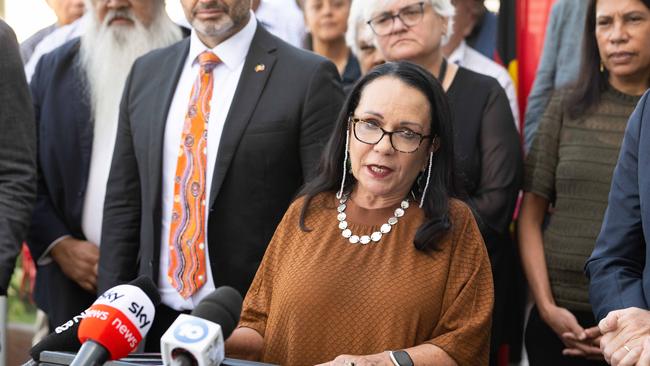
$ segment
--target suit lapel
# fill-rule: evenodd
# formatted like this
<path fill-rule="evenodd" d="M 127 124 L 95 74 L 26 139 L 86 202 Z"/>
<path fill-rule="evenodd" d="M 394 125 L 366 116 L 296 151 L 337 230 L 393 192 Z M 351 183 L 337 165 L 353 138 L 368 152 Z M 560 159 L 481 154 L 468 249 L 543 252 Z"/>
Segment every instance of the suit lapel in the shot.
<path fill-rule="evenodd" d="M 161 61 L 161 66 L 158 72 L 152 73 L 152 77 L 156 78 L 151 81 L 158 84 L 155 90 L 161 90 L 161 95 L 151 95 L 152 101 L 151 106 L 152 112 L 152 118 L 150 122 L 149 159 L 149 178 L 150 186 L 148 191 L 151 196 L 150 202 L 155 204 L 154 210 L 160 209 L 161 201 L 162 167 L 163 161 L 162 157 L 165 126 L 172 100 L 189 50 L 190 42 L 188 37 L 171 48 L 169 53 Z"/>
<path fill-rule="evenodd" d="M 239 143 L 250 121 L 251 116 L 256 106 L 277 58 L 273 53 L 275 49 L 275 41 L 265 29 L 258 23 L 257 29 L 246 58 L 237 88 L 225 122 L 218 150 L 211 186 L 209 207 L 212 207 L 220 189 Z"/>

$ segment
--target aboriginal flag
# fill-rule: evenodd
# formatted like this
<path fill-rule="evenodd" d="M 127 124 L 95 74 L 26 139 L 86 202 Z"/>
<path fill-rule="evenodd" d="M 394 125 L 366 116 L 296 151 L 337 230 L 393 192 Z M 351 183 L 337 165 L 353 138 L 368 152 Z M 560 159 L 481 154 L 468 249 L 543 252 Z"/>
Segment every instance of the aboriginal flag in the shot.
<path fill-rule="evenodd" d="M 533 83 L 539 59 L 541 55 L 546 27 L 551 8 L 555 0 L 500 0 L 499 25 L 497 41 L 498 61 L 504 65 L 508 70 L 517 87 L 518 102 L 520 109 L 520 115 L 525 116 L 527 98 Z M 522 117 L 521 123 L 525 122 Z"/>

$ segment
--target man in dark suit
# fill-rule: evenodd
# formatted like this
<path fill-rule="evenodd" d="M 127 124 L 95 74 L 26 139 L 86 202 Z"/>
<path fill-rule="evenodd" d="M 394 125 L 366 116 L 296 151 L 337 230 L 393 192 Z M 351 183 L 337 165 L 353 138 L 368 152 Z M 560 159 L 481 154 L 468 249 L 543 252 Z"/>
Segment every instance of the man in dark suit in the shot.
<path fill-rule="evenodd" d="M 0 19 L 0 49 L 2 53 L 0 60 L 0 132 L 0 182 L 0 296 L 6 296 L 9 283 L 20 248 L 28 227 L 36 193 L 36 142 L 33 112 L 28 88 L 26 82 L 15 34 L 7 24 Z"/>
<path fill-rule="evenodd" d="M 70 41 L 40 60 L 31 84 L 39 137 L 38 147 L 39 173 L 38 195 L 28 242 L 32 255 L 38 266 L 35 297 L 38 306 L 48 314 L 50 328 L 60 325 L 90 305 L 96 299 L 96 271 L 99 255 L 103 201 L 113 147 L 122 90 L 132 63 L 136 58 L 153 49 L 171 44 L 181 39 L 181 30 L 167 17 L 162 0 L 88 1 L 90 15 L 87 28 L 81 38 Z"/>
<path fill-rule="evenodd" d="M 168 48 L 153 52 L 136 61 L 124 91 L 120 114 L 116 144 L 105 201 L 102 243 L 99 266 L 99 289 L 103 290 L 145 274 L 157 281 L 163 304 L 157 311 L 146 348 L 156 349 L 159 338 L 180 311 L 189 311 L 217 286 L 231 285 L 245 295 L 275 229 L 299 187 L 315 170 L 322 149 L 341 106 L 343 96 L 336 67 L 324 58 L 293 47 L 272 35 L 258 24 L 250 8 L 250 0 L 182 0 L 185 13 L 193 28 L 190 38 Z M 183 162 L 197 155 L 203 158 L 191 167 Z M 200 178 L 187 180 L 193 167 L 199 170 Z M 190 229 L 195 237 L 179 240 Z M 179 233 L 178 225 L 187 230 Z"/>
<path fill-rule="evenodd" d="M 586 265 L 586 272 L 590 280 L 590 300 L 597 318 L 603 320 L 598 324 L 602 335 L 600 346 L 607 361 L 617 365 L 623 359 L 631 365 L 639 358 L 644 348 L 646 354 L 650 354 L 650 341 L 643 343 L 650 335 L 650 247 L 646 244 L 650 238 L 650 157 L 650 91 L 645 93 L 629 120 L 618 161 L 614 174 L 607 209 L 600 234 L 593 252 Z"/>

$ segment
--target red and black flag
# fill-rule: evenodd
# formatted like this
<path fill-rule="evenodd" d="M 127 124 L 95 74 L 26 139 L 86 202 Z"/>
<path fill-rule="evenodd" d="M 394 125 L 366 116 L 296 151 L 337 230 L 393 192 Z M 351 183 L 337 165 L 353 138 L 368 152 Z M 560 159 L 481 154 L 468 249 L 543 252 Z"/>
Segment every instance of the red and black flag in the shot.
<path fill-rule="evenodd" d="M 551 8 L 555 0 L 501 0 L 499 14 L 499 29 L 497 43 L 498 59 L 509 71 L 517 87 L 520 115 L 525 115 L 527 98 L 533 83 L 543 45 L 546 26 Z"/>

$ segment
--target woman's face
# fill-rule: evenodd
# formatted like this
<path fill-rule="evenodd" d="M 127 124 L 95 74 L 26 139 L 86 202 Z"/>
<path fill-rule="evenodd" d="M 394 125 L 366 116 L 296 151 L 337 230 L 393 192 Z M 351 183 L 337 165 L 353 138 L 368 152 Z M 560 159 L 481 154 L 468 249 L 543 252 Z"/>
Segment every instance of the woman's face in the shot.
<path fill-rule="evenodd" d="M 650 73 L 650 11 L 640 0 L 598 0 L 596 6 L 596 28 L 595 32 L 600 55 L 602 61 L 612 77 L 622 78 L 637 77 L 647 78 Z"/>
<path fill-rule="evenodd" d="M 376 35 L 379 47 L 387 61 L 406 60 L 414 61 L 423 58 L 428 58 L 440 51 L 443 32 L 446 32 L 448 20 L 442 17 L 435 12 L 427 0 L 422 1 L 412 0 L 393 0 L 384 2 L 385 5 L 373 13 L 371 20 L 380 17 L 395 15 L 417 6 L 422 3 L 423 14 L 421 19 L 418 23 L 411 26 L 406 26 L 400 19 L 396 18 L 393 21 L 393 27 L 389 34 L 385 35 Z"/>
<path fill-rule="evenodd" d="M 365 75 L 369 71 L 376 66 L 385 62 L 382 54 L 376 47 L 374 43 L 372 31 L 367 28 L 367 24 L 363 23 L 358 26 L 358 29 L 356 43 L 360 53 L 356 55 L 360 65 L 361 73 Z"/>
<path fill-rule="evenodd" d="M 347 27 L 347 23 L 350 7 L 350 0 L 305 0 L 304 5 L 304 12 L 305 22 L 308 29 L 312 36 L 316 39 L 326 42 L 344 38 Z"/>
<path fill-rule="evenodd" d="M 378 143 L 373 145 L 361 142 L 356 138 L 351 124 L 349 151 L 352 173 L 357 180 L 356 195 L 369 195 L 376 198 L 399 201 L 406 197 L 417 176 L 425 167 L 430 149 L 430 139 L 425 139 L 414 153 L 397 152 L 392 146 L 388 135 L 384 135 Z M 366 85 L 361 94 L 360 101 L 352 116 L 376 125 L 389 132 L 401 130 L 411 131 L 423 135 L 430 135 L 430 106 L 426 96 L 416 89 L 391 76 L 383 76 Z"/>

